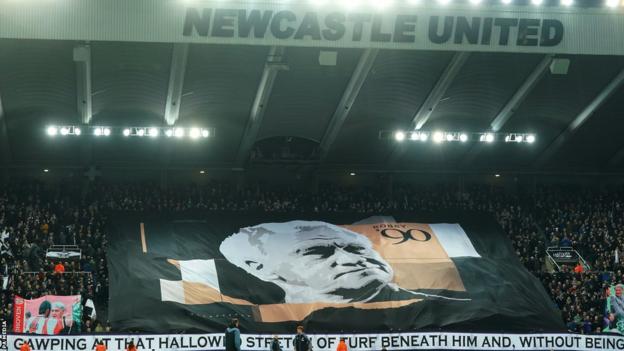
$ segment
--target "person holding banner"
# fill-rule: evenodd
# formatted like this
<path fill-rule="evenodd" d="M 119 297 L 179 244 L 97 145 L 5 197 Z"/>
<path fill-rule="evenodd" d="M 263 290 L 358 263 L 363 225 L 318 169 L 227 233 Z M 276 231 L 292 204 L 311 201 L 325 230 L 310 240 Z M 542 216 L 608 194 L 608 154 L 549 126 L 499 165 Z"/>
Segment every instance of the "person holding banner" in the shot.
<path fill-rule="evenodd" d="M 297 325 L 297 334 L 294 339 L 293 343 L 294 349 L 294 351 L 312 351 L 312 345 L 310 339 L 304 334 L 304 330 L 303 326 L 299 325 L 298 327 Z"/>
<path fill-rule="evenodd" d="M 226 329 L 225 338 L 225 351 L 241 351 L 241 343 L 240 330 L 238 329 L 239 325 L 239 319 L 235 318 L 231 320 L 228 328 Z"/>
<path fill-rule="evenodd" d="M 282 347 L 281 347 L 279 339 L 277 335 L 274 335 L 271 345 L 271 351 L 282 351 Z"/>

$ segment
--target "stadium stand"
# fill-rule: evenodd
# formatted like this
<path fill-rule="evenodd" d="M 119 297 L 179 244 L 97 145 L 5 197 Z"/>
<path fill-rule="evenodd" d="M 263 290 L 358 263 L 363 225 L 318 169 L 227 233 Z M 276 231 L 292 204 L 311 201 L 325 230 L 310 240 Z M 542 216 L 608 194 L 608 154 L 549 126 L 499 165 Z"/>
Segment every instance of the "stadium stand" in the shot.
<path fill-rule="evenodd" d="M 446 186 L 426 189 L 407 185 L 398 185 L 393 192 L 372 188 L 347 188 L 325 185 L 314 192 L 304 192 L 293 189 L 276 189 L 260 186 L 238 189 L 227 183 L 217 182 L 201 186 L 181 186 L 164 190 L 153 184 L 93 184 L 83 188 L 68 184 L 54 185 L 32 182 L 22 182 L 6 185 L 0 191 L 0 229 L 3 234 L 2 268 L 3 288 L 1 298 L 3 320 L 11 321 L 12 303 L 15 293 L 29 299 L 48 294 L 79 294 L 94 301 L 99 316 L 105 316 L 108 280 L 106 262 L 107 224 L 110 211 L 151 211 L 172 212 L 199 209 L 211 211 L 318 212 L 346 212 L 379 213 L 398 210 L 413 211 L 455 209 L 485 211 L 494 216 L 511 240 L 518 256 L 527 269 L 539 277 L 561 311 L 570 332 L 589 334 L 602 329 L 605 292 L 610 284 L 624 281 L 623 266 L 616 251 L 622 252 L 624 239 L 624 224 L 620 214 L 622 209 L 621 189 L 598 189 L 575 187 L 541 187 L 530 194 L 524 192 L 510 193 L 501 188 L 486 186 L 476 186 L 461 190 Z M 545 247 L 572 245 L 587 261 L 590 269 L 581 273 L 573 272 L 573 266 L 563 266 L 560 272 L 547 272 Z M 46 260 L 44 252 L 50 245 L 75 243 L 84 252 L 79 261 L 65 262 L 65 273 L 54 273 L 55 260 Z M 98 316 L 93 320 L 85 313 L 82 333 L 111 331 L 110 323 Z"/>

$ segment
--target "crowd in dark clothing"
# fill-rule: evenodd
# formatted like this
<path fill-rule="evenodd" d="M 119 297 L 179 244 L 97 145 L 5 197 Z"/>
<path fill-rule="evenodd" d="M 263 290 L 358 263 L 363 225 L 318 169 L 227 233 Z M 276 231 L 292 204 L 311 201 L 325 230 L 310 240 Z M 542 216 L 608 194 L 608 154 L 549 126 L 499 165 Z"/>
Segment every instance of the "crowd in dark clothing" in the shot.
<path fill-rule="evenodd" d="M 615 258 L 624 248 L 624 195 L 621 190 L 553 187 L 509 190 L 490 186 L 474 186 L 460 189 L 452 186 L 419 186 L 397 185 L 374 188 L 369 187 L 345 188 L 322 184 L 313 189 L 279 188 L 264 186 L 237 187 L 228 183 L 212 183 L 205 185 L 172 186 L 166 189 L 151 184 L 45 184 L 34 182 L 19 182 L 0 187 L 0 233 L 4 233 L 2 257 L 0 272 L 3 284 L 1 299 L 1 319 L 11 322 L 13 298 L 16 294 L 26 298 L 36 298 L 47 294 L 66 295 L 79 294 L 94 301 L 98 311 L 104 311 L 107 304 L 108 281 L 106 259 L 108 221 L 113 211 L 177 212 L 191 210 L 220 211 L 246 211 L 308 213 L 342 212 L 390 215 L 394 212 L 431 211 L 454 209 L 481 211 L 489 213 L 497 220 L 510 239 L 521 262 L 540 279 L 562 312 L 562 316 L 571 331 L 586 333 L 600 331 L 603 323 L 605 291 L 611 284 L 624 282 L 622 263 Z M 581 274 L 563 266 L 559 273 L 546 266 L 546 250 L 548 246 L 570 246 L 578 251 L 589 266 Z M 80 260 L 62 262 L 65 273 L 53 273 L 59 261 L 46 259 L 46 250 L 53 245 L 75 245 L 82 251 Z M 84 317 L 83 332 L 104 331 L 110 328 L 105 320 Z"/>

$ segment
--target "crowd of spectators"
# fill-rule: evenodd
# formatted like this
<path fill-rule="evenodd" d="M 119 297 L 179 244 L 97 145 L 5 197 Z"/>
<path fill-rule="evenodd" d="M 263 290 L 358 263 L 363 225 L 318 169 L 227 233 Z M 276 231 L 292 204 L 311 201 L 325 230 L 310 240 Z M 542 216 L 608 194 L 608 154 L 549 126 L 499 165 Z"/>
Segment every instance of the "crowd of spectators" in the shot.
<path fill-rule="evenodd" d="M 171 187 L 166 189 L 151 184 L 131 184 L 117 185 L 94 183 L 84 185 L 20 182 L 0 187 L 0 231 L 2 239 L 1 275 L 3 288 L 0 296 L 1 318 L 10 321 L 14 294 L 30 299 L 45 295 L 82 295 L 83 300 L 92 299 L 103 317 L 107 302 L 108 281 L 106 262 L 107 226 L 111 211 L 128 211 L 173 212 L 192 210 L 222 211 L 309 212 L 350 212 L 372 214 L 390 214 L 397 211 L 431 211 L 457 209 L 491 212 L 511 240 L 521 262 L 540 279 L 561 311 L 565 322 L 571 331 L 588 333 L 600 331 L 605 317 L 604 312 L 605 291 L 612 284 L 624 281 L 624 270 L 618 256 L 624 248 L 623 191 L 615 189 L 593 189 L 550 187 L 512 191 L 490 186 L 476 186 L 459 189 L 451 186 L 424 187 L 403 185 L 350 188 L 325 185 L 306 190 L 263 186 L 237 187 L 228 183 L 217 183 Z M 548 246 L 570 246 L 578 251 L 587 263 L 577 272 L 564 266 L 558 272 L 546 265 L 546 250 Z M 46 251 L 53 245 L 76 245 L 81 251 L 81 259 L 74 261 L 46 260 Z M 110 325 L 101 317 L 85 316 L 81 327 L 85 332 L 110 330 Z"/>

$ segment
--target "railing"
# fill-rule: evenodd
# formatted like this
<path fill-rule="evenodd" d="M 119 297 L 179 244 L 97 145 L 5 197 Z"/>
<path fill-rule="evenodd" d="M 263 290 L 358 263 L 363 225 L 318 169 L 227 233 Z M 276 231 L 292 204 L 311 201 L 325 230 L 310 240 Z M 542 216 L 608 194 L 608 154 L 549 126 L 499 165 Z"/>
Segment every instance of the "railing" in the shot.
<path fill-rule="evenodd" d="M 559 271 L 561 271 L 561 265 L 566 263 L 573 264 L 581 262 L 585 271 L 589 271 L 591 268 L 578 251 L 571 247 L 547 247 L 546 252 L 547 256 L 557 269 Z"/>

